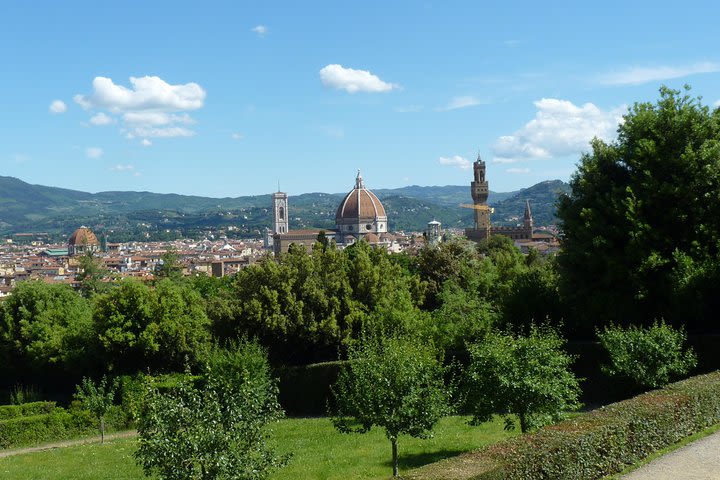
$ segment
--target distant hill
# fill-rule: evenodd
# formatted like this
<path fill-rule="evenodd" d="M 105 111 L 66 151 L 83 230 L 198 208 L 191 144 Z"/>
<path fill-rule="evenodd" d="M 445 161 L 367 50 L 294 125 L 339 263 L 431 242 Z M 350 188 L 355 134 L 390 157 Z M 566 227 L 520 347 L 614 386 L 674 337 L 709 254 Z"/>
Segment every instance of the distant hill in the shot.
<path fill-rule="evenodd" d="M 229 198 L 217 198 L 144 192 L 102 192 L 94 194 L 66 189 L 29 184 L 13 177 L 0 177 L 0 233 L 5 234 L 27 231 L 44 231 L 62 236 L 85 224 L 99 231 L 111 232 L 115 241 L 134 239 L 200 235 L 209 230 L 225 229 L 237 236 L 258 236 L 270 223 L 270 194 Z M 394 189 L 373 190 L 383 202 L 389 217 L 389 227 L 393 230 L 422 230 L 429 220 L 436 219 L 448 227 L 462 228 L 472 225 L 472 210 L 458 207 L 463 203 L 471 203 L 469 186 L 411 186 Z M 489 202 L 495 209 L 493 223 L 516 224 L 522 216 L 526 199 L 530 200 L 536 225 L 553 224 L 557 194 L 569 191 L 569 185 L 554 179 L 514 192 L 491 192 Z M 345 193 L 328 194 L 316 192 L 289 197 L 291 228 L 310 227 L 333 228 L 336 208 Z"/>

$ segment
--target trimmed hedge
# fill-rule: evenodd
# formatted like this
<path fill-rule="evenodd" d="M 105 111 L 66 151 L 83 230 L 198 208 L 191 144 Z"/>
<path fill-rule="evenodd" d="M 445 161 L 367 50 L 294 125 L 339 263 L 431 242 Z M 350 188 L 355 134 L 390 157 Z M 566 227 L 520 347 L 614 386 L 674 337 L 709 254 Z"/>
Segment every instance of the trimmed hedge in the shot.
<path fill-rule="evenodd" d="M 595 479 L 617 472 L 659 450 L 720 421 L 720 371 L 691 378 L 651 392 L 589 412 L 529 434 L 419 468 L 402 477 L 408 480 L 442 479 L 447 480 L 544 479 Z"/>
<path fill-rule="evenodd" d="M 38 402 L 35 402 L 18 405 L 4 405 L 0 406 L 0 421 L 15 418 L 51 413 L 55 408 L 55 402 L 42 401 Z"/>
<path fill-rule="evenodd" d="M 35 445 L 44 443 L 89 436 L 99 435 L 99 428 L 97 420 L 89 411 L 82 409 L 73 409 L 67 410 L 57 407 L 49 413 L 14 418 L 0 421 L 0 449 L 5 449 Z M 120 407 L 114 405 L 106 417 L 106 424 L 107 432 L 128 427 L 129 423 L 124 413 Z"/>

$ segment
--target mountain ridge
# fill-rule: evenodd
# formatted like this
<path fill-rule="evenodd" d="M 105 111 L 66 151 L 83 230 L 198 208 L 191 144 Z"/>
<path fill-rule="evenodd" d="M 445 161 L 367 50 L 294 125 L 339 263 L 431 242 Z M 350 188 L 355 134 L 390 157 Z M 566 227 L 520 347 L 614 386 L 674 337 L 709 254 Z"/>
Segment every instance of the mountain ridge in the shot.
<path fill-rule="evenodd" d="M 236 231 L 242 236 L 258 236 L 270 222 L 271 194 L 216 198 L 182 194 L 124 191 L 107 191 L 91 193 L 57 187 L 30 184 L 14 177 L 0 176 L 0 234 L 16 233 L 20 231 L 45 231 L 61 234 L 71 231 L 81 223 L 115 233 L 124 232 L 121 236 L 149 238 L 146 230 L 174 232 L 178 235 L 188 235 L 202 230 L 237 225 Z M 413 185 L 392 189 L 372 189 L 385 205 L 392 230 L 422 230 L 428 221 L 436 219 L 448 227 L 464 228 L 472 224 L 472 210 L 460 208 L 461 204 L 472 203 L 469 185 L 420 186 Z M 569 185 L 559 180 L 548 180 L 514 192 L 491 192 L 488 203 L 496 209 L 492 222 L 511 224 L 523 213 L 525 200 L 530 200 L 537 225 L 555 223 L 554 206 L 558 192 L 569 192 Z M 310 192 L 289 197 L 291 228 L 317 227 L 333 228 L 335 209 L 345 193 Z"/>

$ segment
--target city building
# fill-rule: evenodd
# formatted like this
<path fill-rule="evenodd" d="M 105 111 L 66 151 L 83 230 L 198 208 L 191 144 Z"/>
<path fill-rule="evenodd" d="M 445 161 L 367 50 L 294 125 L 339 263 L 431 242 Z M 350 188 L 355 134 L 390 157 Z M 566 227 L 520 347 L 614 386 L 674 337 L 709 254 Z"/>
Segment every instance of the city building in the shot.
<path fill-rule="evenodd" d="M 490 216 L 493 210 L 487 204 L 487 200 L 489 193 L 489 183 L 486 178 L 486 166 L 479 154 L 477 159 L 473 164 L 474 179 L 471 183 L 471 194 L 474 204 L 469 206 L 474 209 L 474 228 L 469 228 L 465 230 L 466 237 L 471 240 L 477 242 L 484 240 L 493 235 L 504 235 L 516 241 L 531 241 L 533 238 L 533 220 L 530 208 L 529 201 L 526 200 L 525 212 L 522 226 L 492 226 Z"/>
<path fill-rule="evenodd" d="M 69 237 L 67 247 L 68 245 L 68 255 L 72 256 L 89 252 L 96 252 L 100 250 L 100 243 L 94 233 L 88 227 L 81 226 Z"/>
<path fill-rule="evenodd" d="M 387 216 L 383 205 L 374 193 L 366 188 L 359 170 L 355 180 L 355 186 L 343 199 L 337 208 L 335 220 L 336 230 L 321 229 L 287 230 L 287 220 L 283 223 L 277 221 L 281 206 L 285 207 L 283 212 L 286 220 L 288 215 L 286 198 L 273 196 L 274 229 L 285 227 L 284 232 L 274 232 L 273 237 L 273 249 L 275 254 L 279 255 L 288 251 L 290 244 L 302 245 L 307 251 L 311 251 L 320 234 L 324 233 L 328 239 L 334 239 L 338 246 L 343 247 L 351 245 L 362 238 L 371 244 L 391 249 L 397 249 L 397 243 L 395 238 L 387 233 Z"/>

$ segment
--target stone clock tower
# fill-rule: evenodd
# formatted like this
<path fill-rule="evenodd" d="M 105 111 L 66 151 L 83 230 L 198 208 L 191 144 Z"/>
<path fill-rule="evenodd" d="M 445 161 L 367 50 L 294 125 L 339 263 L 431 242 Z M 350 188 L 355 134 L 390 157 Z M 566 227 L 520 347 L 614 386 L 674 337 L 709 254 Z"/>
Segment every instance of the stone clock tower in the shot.
<path fill-rule="evenodd" d="M 273 213 L 273 229 L 272 233 L 277 234 L 281 234 L 288 233 L 289 222 L 288 221 L 288 196 L 286 193 L 278 191 L 272 195 Z"/>
<path fill-rule="evenodd" d="M 490 219 L 490 210 L 487 206 L 487 201 L 489 193 L 489 184 L 485 177 L 486 169 L 485 162 L 481 160 L 479 155 L 473 165 L 474 179 L 471 183 L 471 195 L 475 206 L 474 215 L 475 230 L 488 232 L 486 235 L 488 237 L 491 224 Z"/>

